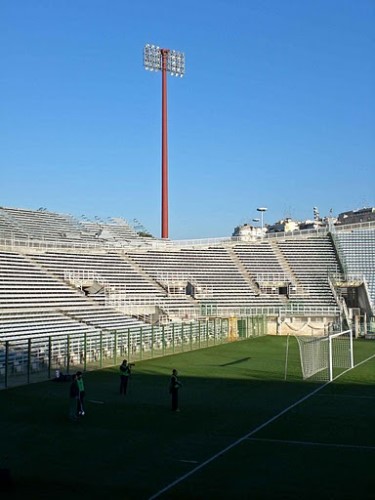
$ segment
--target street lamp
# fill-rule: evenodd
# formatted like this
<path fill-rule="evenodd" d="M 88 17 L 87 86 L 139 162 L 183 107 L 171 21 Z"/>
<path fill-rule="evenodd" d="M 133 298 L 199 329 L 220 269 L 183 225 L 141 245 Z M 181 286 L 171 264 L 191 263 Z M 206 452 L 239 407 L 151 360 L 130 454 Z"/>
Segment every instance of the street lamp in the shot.
<path fill-rule="evenodd" d="M 261 213 L 261 222 L 262 234 L 263 236 L 264 220 L 264 212 L 268 211 L 266 210 L 268 209 L 264 207 L 260 207 L 256 209 L 258 210 L 257 211 Z"/>
<path fill-rule="evenodd" d="M 168 238 L 168 153 L 167 130 L 167 72 L 176 77 L 183 77 L 185 70 L 185 57 L 184 53 L 160 47 L 154 45 L 146 44 L 144 48 L 144 66 L 146 70 L 162 72 L 162 204 L 161 223 L 162 225 L 161 238 Z"/>

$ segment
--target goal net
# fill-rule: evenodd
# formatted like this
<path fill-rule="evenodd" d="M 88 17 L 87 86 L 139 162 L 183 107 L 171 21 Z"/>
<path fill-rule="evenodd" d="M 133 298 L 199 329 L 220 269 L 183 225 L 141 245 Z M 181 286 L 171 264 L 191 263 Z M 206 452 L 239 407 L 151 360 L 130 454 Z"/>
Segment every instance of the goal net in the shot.
<path fill-rule="evenodd" d="M 300 354 L 302 372 L 304 379 L 311 379 L 325 381 L 332 380 L 346 369 L 354 367 L 353 352 L 353 336 L 351 330 L 341 332 L 319 337 L 295 336 L 298 342 Z"/>

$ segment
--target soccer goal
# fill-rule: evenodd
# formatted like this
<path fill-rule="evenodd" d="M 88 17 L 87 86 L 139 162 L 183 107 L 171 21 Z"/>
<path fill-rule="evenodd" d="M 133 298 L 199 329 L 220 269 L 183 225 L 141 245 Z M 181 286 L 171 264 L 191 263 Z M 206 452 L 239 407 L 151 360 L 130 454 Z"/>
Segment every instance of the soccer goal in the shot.
<path fill-rule="evenodd" d="M 318 337 L 295 336 L 298 342 L 299 347 L 302 371 L 304 379 L 310 379 L 326 381 L 331 381 L 346 369 L 353 368 L 354 364 L 353 349 L 353 334 L 351 330 L 340 332 Z"/>

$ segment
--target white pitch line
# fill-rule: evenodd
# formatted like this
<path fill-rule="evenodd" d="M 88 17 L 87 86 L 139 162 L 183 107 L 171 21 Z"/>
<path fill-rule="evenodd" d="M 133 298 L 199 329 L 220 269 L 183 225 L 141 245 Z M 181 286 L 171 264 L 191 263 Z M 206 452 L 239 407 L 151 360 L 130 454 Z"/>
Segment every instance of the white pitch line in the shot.
<path fill-rule="evenodd" d="M 313 391 L 297 401 L 271 418 L 248 433 L 223 449 L 187 473 L 181 476 L 171 483 L 151 496 L 148 500 L 153 500 L 159 497 L 164 493 L 183 481 L 209 464 L 233 448 L 240 444 L 277 419 L 301 403 L 313 396 L 321 390 L 331 383 L 331 381 L 329 381 L 320 386 Z M 375 355 L 371 355 L 368 359 L 364 360 L 353 367 L 346 370 L 337 376 L 334 380 L 340 377 L 355 367 L 359 366 L 375 357 Z"/>
<path fill-rule="evenodd" d="M 232 443 L 225 448 L 197 466 L 187 473 L 181 476 L 171 483 L 156 493 L 149 497 L 149 500 L 153 500 L 172 488 L 207 465 L 226 453 L 228 451 L 240 444 L 259 431 L 280 417 L 299 404 L 311 397 L 331 382 L 327 382 L 310 393 L 277 414 L 242 437 Z"/>
<path fill-rule="evenodd" d="M 360 449 L 373 451 L 375 450 L 375 446 L 357 445 L 344 444 L 330 443 L 325 443 L 304 441 L 286 440 L 273 439 L 265 438 L 251 438 L 250 436 L 249 441 L 267 442 L 274 443 L 287 444 L 298 445 L 311 446 L 322 447 L 345 448 Z"/>
<path fill-rule="evenodd" d="M 329 394 L 320 394 L 319 397 L 341 398 L 356 399 L 375 399 L 375 396 L 366 396 L 348 395 Z"/>

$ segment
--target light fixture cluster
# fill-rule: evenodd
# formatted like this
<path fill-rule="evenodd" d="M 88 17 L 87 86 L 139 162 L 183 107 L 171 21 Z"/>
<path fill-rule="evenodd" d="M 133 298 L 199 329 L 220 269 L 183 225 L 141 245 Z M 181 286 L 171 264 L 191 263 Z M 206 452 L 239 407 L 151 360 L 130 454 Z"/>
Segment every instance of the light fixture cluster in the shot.
<path fill-rule="evenodd" d="M 144 48 L 144 66 L 146 70 L 153 71 L 157 71 L 162 70 L 162 51 L 165 50 L 167 57 L 167 61 L 166 70 L 173 76 L 177 76 L 182 77 L 185 72 L 185 57 L 184 53 L 180 52 L 174 50 L 162 49 L 158 46 L 146 44 Z"/>
<path fill-rule="evenodd" d="M 161 50 L 160 47 L 154 45 L 146 44 L 144 48 L 144 66 L 146 70 L 154 71 L 161 70 L 162 68 Z"/>
<path fill-rule="evenodd" d="M 168 53 L 167 66 L 167 70 L 172 76 L 183 77 L 185 72 L 185 57 L 184 53 L 173 50 L 172 50 Z"/>

